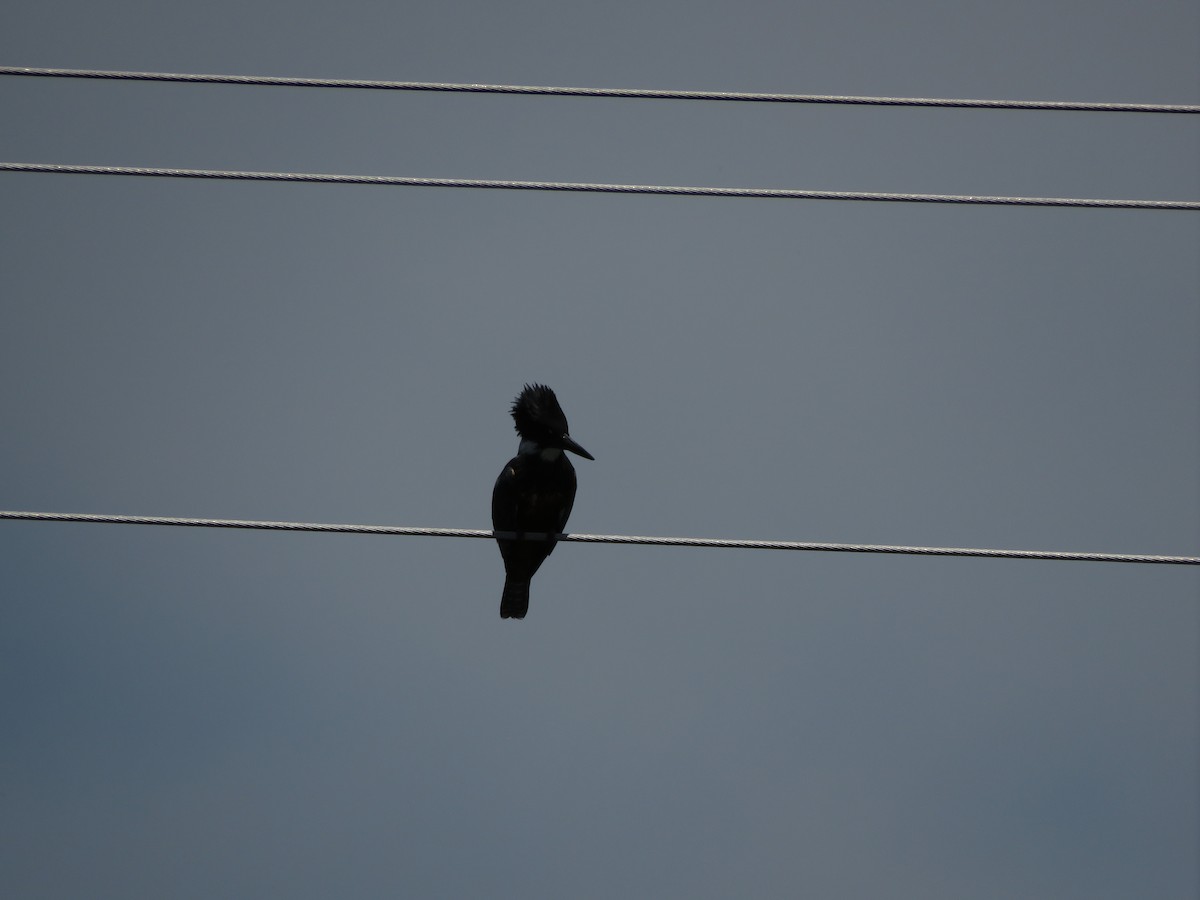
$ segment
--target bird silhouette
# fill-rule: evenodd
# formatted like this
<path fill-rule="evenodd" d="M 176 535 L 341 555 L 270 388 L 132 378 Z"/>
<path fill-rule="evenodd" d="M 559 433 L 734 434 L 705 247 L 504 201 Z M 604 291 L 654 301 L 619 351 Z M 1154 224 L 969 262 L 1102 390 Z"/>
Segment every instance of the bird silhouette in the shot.
<path fill-rule="evenodd" d="M 506 578 L 501 600 L 500 618 L 523 619 L 528 612 L 530 580 L 555 547 L 553 536 L 562 533 L 573 506 L 577 486 L 575 469 L 563 451 L 567 450 L 589 460 L 595 458 L 570 437 L 567 420 L 553 390 L 542 384 L 527 384 L 512 405 L 511 412 L 520 440 L 518 454 L 506 464 L 496 481 L 492 499 L 492 518 L 494 531 L 537 535 L 529 539 L 496 538 L 505 566 Z"/>

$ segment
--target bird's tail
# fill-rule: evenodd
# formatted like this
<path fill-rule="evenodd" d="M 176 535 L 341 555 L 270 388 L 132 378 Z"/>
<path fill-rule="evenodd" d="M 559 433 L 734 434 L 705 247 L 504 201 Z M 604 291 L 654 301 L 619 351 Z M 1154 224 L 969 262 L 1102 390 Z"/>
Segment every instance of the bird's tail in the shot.
<path fill-rule="evenodd" d="M 529 594 L 530 584 L 528 580 L 520 581 L 506 578 L 501 600 L 500 615 L 502 619 L 510 618 L 521 619 L 526 616 L 529 604 Z"/>

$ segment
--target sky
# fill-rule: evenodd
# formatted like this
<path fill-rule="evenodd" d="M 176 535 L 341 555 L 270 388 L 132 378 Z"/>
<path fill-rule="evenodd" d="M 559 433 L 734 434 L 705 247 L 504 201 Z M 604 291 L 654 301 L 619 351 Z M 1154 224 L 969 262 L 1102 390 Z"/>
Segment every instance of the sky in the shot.
<path fill-rule="evenodd" d="M 0 521 L 0 887 L 10 897 L 449 897 L 1194 898 L 1200 888 L 1200 577 L 1194 567 L 562 544 L 534 579 L 528 619 L 498 619 L 503 567 L 492 541 Z M 577 460 L 576 532 L 1188 555 L 1200 549 L 1200 217 L 1191 212 L 631 196 L 0 173 L 1 509 L 487 528 L 491 484 L 517 446 L 507 408 L 525 381 L 551 384 L 591 461 Z M 105 82 L 0 76 L 0 160 L 21 162 L 830 190 L 1200 200 L 1200 125 L 1195 116 L 752 104 Z M 342 78 L 831 94 L 1166 103 L 1200 103 L 1200 10 L 1193 2 L 737 3 L 620 2 L 577 8 L 537 3 L 16 3 L 0 32 L 0 65 Z"/>

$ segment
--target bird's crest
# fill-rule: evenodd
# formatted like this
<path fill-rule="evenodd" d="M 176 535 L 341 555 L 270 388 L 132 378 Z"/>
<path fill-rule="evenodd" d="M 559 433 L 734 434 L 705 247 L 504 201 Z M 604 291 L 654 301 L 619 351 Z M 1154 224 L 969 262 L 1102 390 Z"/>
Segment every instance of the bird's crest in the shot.
<path fill-rule="evenodd" d="M 524 437 L 537 438 L 541 432 L 548 432 L 558 436 L 566 434 L 569 430 L 566 418 L 553 390 L 547 386 L 539 384 L 526 384 L 520 395 L 514 400 L 511 411 L 516 431 Z"/>

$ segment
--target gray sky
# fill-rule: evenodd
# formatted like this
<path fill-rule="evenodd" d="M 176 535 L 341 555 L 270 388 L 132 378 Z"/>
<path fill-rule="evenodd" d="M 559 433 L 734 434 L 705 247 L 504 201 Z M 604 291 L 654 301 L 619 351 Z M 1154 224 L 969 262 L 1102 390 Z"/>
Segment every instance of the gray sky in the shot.
<path fill-rule="evenodd" d="M 8 897 L 606 897 L 1195 898 L 1200 820 L 1200 578 L 1188 568 L 563 544 L 534 580 L 528 620 L 498 619 L 502 566 L 491 542 L 4 522 L 0 618 L 0 886 Z M 573 531 L 1176 554 L 1200 549 L 1200 218 L 1195 213 L 643 197 L 0 174 L 2 508 L 486 528 L 492 481 L 517 444 L 506 408 L 525 380 L 553 385 L 583 446 Z M 828 107 L 420 94 L 0 78 L 0 160 L 542 180 L 1200 200 L 1200 125 L 1193 116 Z M 324 77 L 911 96 L 1195 103 L 1200 95 L 1200 12 L 1195 3 L 613 3 L 577 9 L 530 3 L 100 5 L 11 3 L 0 38 L 2 64 Z"/>

